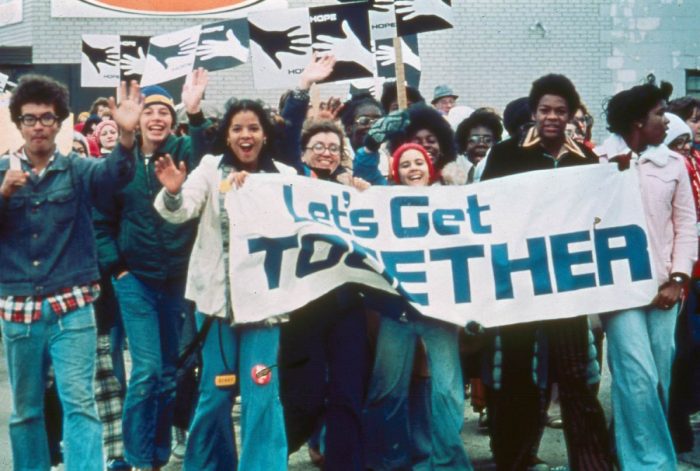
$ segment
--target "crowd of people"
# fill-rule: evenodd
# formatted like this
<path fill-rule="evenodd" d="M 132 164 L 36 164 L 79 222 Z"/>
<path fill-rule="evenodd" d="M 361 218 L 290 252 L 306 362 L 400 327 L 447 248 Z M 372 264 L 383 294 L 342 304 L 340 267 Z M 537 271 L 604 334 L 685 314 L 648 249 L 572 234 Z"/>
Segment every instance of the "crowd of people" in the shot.
<path fill-rule="evenodd" d="M 679 454 L 693 449 L 692 415 L 700 410 L 700 322 L 697 313 L 700 269 L 697 260 L 700 213 L 700 101 L 689 96 L 672 100 L 669 84 L 644 83 L 612 96 L 604 109 L 610 136 L 598 146 L 592 140 L 593 117 L 568 77 L 551 73 L 534 81 L 528 95 L 511 101 L 500 116 L 494 109 L 463 107 L 449 85 L 436 86 L 430 105 L 416 88 L 407 88 L 408 108 L 400 109 L 395 84 L 386 83 L 380 101 L 366 93 L 312 105 L 309 89 L 333 73 L 334 57 L 315 57 L 301 74 L 299 87 L 284 94 L 277 109 L 251 98 L 231 97 L 221 111 L 203 102 L 209 73 L 196 68 L 185 81 L 179 106 L 165 87 L 121 84 L 119 102 L 102 98 L 78 118 L 70 154 L 57 151 L 56 136 L 69 113 L 67 88 L 49 77 L 24 75 L 9 100 L 11 117 L 26 144 L 0 159 L 0 319 L 13 399 L 10 434 L 15 470 L 46 470 L 63 460 L 66 470 L 159 470 L 176 454 L 186 470 L 285 470 L 289 455 L 306 443 L 314 465 L 329 470 L 473 469 L 461 434 L 467 396 L 487 433 L 498 471 L 548 469 L 537 454 L 544 427 L 554 423 L 549 403 L 559 404 L 570 470 L 672 470 Z M 243 187 L 251 173 L 298 175 L 364 190 L 373 185 L 421 186 L 464 185 L 531 171 L 605 163 L 637 171 L 659 293 L 645 305 L 624 311 L 483 329 L 480 325 L 458 326 L 422 316 L 406 299 L 349 283 L 288 314 L 257 323 L 237 323 L 230 301 L 230 285 L 247 282 L 229 271 L 229 235 L 232 223 L 223 203 L 228 193 Z M 612 376 L 612 417 L 606 418 L 598 397 L 604 337 Z M 240 394 L 240 448 L 236 443 L 231 409 Z M 131 360 L 130 372 L 123 363 L 126 348 Z"/>

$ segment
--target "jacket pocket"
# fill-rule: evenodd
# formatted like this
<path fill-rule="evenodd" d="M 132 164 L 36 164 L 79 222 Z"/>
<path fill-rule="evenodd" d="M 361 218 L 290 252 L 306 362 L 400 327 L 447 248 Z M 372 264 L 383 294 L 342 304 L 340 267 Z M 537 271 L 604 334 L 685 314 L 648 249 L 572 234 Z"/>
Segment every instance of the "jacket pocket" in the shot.
<path fill-rule="evenodd" d="M 47 195 L 48 208 L 50 212 L 50 218 L 57 224 L 67 224 L 75 219 L 77 212 L 77 197 L 76 192 L 72 189 L 66 189 L 53 192 Z"/>

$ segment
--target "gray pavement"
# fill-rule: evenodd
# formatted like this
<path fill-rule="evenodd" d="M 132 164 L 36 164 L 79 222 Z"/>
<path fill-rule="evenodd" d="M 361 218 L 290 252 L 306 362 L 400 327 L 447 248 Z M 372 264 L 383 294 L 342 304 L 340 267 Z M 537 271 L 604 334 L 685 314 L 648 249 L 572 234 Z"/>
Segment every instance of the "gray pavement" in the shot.
<path fill-rule="evenodd" d="M 477 423 L 478 417 L 468 406 L 465 410 L 465 421 L 462 433 L 465 445 L 476 470 L 494 470 L 495 468 L 491 459 L 487 436 L 478 430 Z M 11 411 L 11 397 L 3 348 L 0 351 L 0 471 L 12 470 L 12 463 L 8 432 L 8 424 Z M 545 461 L 551 466 L 561 466 L 566 465 L 566 453 L 563 434 L 562 430 L 547 428 L 541 443 L 539 457 Z M 311 464 L 306 447 L 290 456 L 289 465 L 289 471 L 303 471 L 317 469 Z M 681 457 L 678 468 L 680 471 L 700 469 L 700 449 Z M 604 369 L 603 380 L 600 396 L 601 401 L 608 417 L 610 417 L 610 377 L 606 367 Z M 176 460 L 172 460 L 163 471 L 180 471 L 181 463 Z M 235 425 L 238 430 L 239 404 L 237 404 L 233 412 Z M 700 444 L 700 429 L 696 434 L 696 443 Z"/>

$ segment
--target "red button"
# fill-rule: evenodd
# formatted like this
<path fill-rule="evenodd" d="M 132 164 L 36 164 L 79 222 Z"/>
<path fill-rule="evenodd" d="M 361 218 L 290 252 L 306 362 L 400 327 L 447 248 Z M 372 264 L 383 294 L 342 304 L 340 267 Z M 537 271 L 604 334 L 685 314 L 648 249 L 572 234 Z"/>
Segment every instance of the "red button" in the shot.
<path fill-rule="evenodd" d="M 272 368 L 264 365 L 258 364 L 253 367 L 251 371 L 251 376 L 255 384 L 262 385 L 266 385 L 271 381 L 272 377 Z"/>

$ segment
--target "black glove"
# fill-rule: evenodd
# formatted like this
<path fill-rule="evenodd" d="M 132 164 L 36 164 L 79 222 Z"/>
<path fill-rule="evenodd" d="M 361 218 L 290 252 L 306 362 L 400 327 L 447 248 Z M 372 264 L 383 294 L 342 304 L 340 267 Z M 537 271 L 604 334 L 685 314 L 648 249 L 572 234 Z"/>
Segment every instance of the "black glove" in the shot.
<path fill-rule="evenodd" d="M 364 141 L 364 146 L 369 150 L 373 152 L 377 151 L 382 142 L 389 140 L 403 133 L 410 123 L 408 112 L 404 111 L 396 111 L 376 121 L 369 130 Z"/>

